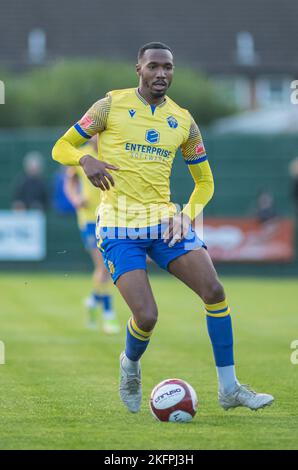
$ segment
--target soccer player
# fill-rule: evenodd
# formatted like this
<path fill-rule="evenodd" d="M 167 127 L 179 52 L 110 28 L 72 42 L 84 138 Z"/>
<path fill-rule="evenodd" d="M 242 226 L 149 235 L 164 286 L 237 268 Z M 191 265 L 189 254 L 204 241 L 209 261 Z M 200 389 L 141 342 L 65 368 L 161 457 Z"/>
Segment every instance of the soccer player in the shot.
<path fill-rule="evenodd" d="M 112 292 L 113 286 L 110 275 L 105 266 L 101 255 L 97 247 L 96 236 L 96 212 L 100 201 L 101 191 L 96 187 L 90 183 L 82 168 L 78 167 L 67 167 L 64 189 L 67 196 L 76 209 L 78 225 L 85 248 L 89 253 L 94 264 L 93 281 L 93 290 L 86 300 L 86 305 L 88 313 L 88 328 L 96 328 L 97 324 L 97 316 L 98 306 L 101 305 L 103 311 L 102 322 L 103 331 L 108 334 L 117 334 L 121 330 L 112 305 Z M 80 149 L 82 156 L 88 153 L 97 159 L 97 136 L 94 136 L 91 140 Z"/>
<path fill-rule="evenodd" d="M 200 297 L 205 305 L 208 331 L 212 343 L 219 384 L 219 403 L 225 409 L 243 406 L 254 410 L 273 403 L 272 395 L 257 393 L 238 382 L 235 371 L 233 349 L 233 337 L 230 310 L 223 287 L 219 280 L 205 245 L 192 229 L 192 223 L 213 195 L 213 179 L 199 129 L 189 112 L 170 99 L 166 94 L 172 80 L 174 67 L 172 49 L 161 43 L 148 43 L 139 50 L 136 68 L 139 79 L 138 88 L 111 91 L 91 107 L 82 118 L 59 139 L 53 150 L 53 158 L 63 164 L 81 166 L 92 183 L 104 192 L 99 210 L 100 249 L 114 282 L 128 305 L 132 314 L 127 326 L 125 351 L 120 355 L 120 397 L 130 412 L 137 412 L 140 408 L 142 395 L 140 359 L 147 348 L 157 320 L 157 308 L 146 271 L 146 252 L 161 267 L 182 281 Z M 195 186 L 188 202 L 180 213 L 170 201 L 170 175 L 173 159 L 179 147 L 193 178 Z M 96 134 L 99 134 L 99 149 L 100 161 L 87 154 L 83 156 L 76 148 Z"/>

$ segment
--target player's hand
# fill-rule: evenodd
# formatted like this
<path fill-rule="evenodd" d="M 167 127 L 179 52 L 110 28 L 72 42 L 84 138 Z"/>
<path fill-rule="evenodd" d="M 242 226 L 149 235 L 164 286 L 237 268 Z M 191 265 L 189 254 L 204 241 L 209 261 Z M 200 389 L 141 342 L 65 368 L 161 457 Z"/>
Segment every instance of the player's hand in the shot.
<path fill-rule="evenodd" d="M 110 185 L 115 186 L 114 180 L 110 173 L 106 169 L 114 170 L 118 170 L 119 168 L 115 166 L 102 161 L 100 161 L 90 155 L 84 155 L 79 161 L 79 162 L 83 169 L 86 175 L 93 185 L 99 188 L 103 191 L 110 189 Z"/>
<path fill-rule="evenodd" d="M 168 224 L 167 228 L 163 233 L 162 237 L 165 243 L 168 243 L 168 246 L 171 247 L 175 245 L 176 243 L 181 241 L 186 235 L 188 231 L 191 224 L 191 220 L 189 216 L 181 212 L 174 216 L 169 220 L 167 220 Z"/>

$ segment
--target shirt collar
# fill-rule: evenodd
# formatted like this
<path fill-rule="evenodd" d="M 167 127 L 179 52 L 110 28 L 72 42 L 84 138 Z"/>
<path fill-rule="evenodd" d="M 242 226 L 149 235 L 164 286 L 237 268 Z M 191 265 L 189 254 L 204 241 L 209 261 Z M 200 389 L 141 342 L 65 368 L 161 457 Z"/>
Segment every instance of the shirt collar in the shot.
<path fill-rule="evenodd" d="M 138 88 L 136 88 L 135 91 L 136 94 L 139 99 L 147 106 L 150 104 L 145 100 L 145 99 L 139 92 Z M 167 101 L 166 96 L 164 100 L 164 101 L 158 105 L 155 106 L 159 108 L 163 106 L 167 103 Z"/>

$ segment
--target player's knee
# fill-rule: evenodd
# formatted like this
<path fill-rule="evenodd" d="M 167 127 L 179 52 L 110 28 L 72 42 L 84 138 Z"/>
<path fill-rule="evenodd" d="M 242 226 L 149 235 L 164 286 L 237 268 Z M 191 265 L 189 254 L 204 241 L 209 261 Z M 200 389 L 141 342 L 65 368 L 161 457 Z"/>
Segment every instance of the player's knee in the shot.
<path fill-rule="evenodd" d="M 137 319 L 137 326 L 142 330 L 147 332 L 153 330 L 154 327 L 157 321 L 158 315 L 157 307 L 155 306 L 153 307 L 143 307 L 141 312 L 138 312 Z"/>
<path fill-rule="evenodd" d="M 202 300 L 203 300 L 205 304 L 212 304 L 220 302 L 225 299 L 225 293 L 222 285 L 218 280 L 214 280 L 213 282 L 208 285 L 202 294 Z"/>

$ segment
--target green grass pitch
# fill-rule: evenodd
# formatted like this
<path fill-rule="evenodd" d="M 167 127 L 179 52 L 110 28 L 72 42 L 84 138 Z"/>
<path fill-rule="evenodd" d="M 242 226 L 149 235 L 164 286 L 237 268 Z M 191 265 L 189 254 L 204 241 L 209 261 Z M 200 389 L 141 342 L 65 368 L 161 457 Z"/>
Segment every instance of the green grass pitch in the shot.
<path fill-rule="evenodd" d="M 201 301 L 182 284 L 169 276 L 151 276 L 152 284 L 159 308 L 159 319 L 149 347 L 142 361 L 144 398 L 141 412 L 132 416 L 121 404 L 118 397 L 118 357 L 123 348 L 126 322 L 130 312 L 116 291 L 115 303 L 122 325 L 122 334 L 116 337 L 107 337 L 99 331 L 85 330 L 82 300 L 90 287 L 90 278 L 86 275 L 10 274 L 2 273 L 0 277 L 1 294 L 0 339 L 5 343 L 6 365 L 0 365 L 0 449 L 160 449 L 297 449 L 298 387 L 298 366 L 291 363 L 291 341 L 298 339 L 297 294 L 297 280 L 284 279 L 222 278 L 232 310 L 238 376 L 241 382 L 248 383 L 257 390 L 272 393 L 277 399 L 272 406 L 258 412 L 240 408 L 226 412 L 218 406 L 216 374 Z M 154 420 L 149 410 L 148 401 L 151 390 L 161 380 L 173 377 L 181 378 L 191 383 L 199 395 L 199 409 L 192 423 L 161 423 Z"/>

